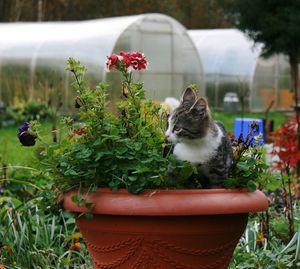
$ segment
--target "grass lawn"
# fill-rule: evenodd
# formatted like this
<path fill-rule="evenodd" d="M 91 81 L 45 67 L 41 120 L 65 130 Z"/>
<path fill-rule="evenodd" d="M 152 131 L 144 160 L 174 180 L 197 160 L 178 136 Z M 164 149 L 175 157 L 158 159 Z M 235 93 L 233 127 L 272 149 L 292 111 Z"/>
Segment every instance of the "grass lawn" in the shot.
<path fill-rule="evenodd" d="M 19 141 L 17 136 L 18 130 L 18 126 L 8 126 L 10 127 L 0 128 L 0 162 L 1 164 L 3 159 L 6 164 L 17 165 L 23 165 L 25 166 L 30 164 L 34 159 L 34 154 L 36 147 L 25 147 L 21 145 Z M 41 137 L 51 137 L 51 127 L 50 123 L 41 123 Z"/>
<path fill-rule="evenodd" d="M 221 112 L 213 112 L 213 115 L 214 119 L 223 122 L 227 131 L 229 131 L 233 132 L 235 118 L 240 118 L 242 114 L 228 114 Z M 270 112 L 269 115 L 269 120 L 274 120 L 274 126 L 275 130 L 279 128 L 282 123 L 284 123 L 286 118 L 292 116 L 286 114 L 282 112 Z M 264 119 L 265 115 L 264 113 L 246 113 L 248 112 L 244 113 L 244 118 Z"/>
<path fill-rule="evenodd" d="M 35 147 L 25 147 L 20 144 L 17 137 L 18 130 L 18 126 L 8 126 L 10 127 L 0 128 L 0 164 L 1 162 L 1 156 L 6 158 L 5 163 L 13 165 L 29 165 L 34 159 Z M 239 115 L 226 114 L 221 112 L 213 112 L 214 119 L 218 120 L 223 122 L 227 130 L 232 132 L 234 125 L 234 119 L 241 116 Z M 287 116 L 286 114 L 278 112 L 271 112 L 269 115 L 269 119 L 273 119 L 275 122 L 275 129 L 279 127 L 285 120 Z M 51 123 L 41 123 L 41 137 L 45 137 L 51 139 L 50 131 L 51 129 Z M 264 113 L 245 113 L 245 117 L 254 118 L 264 118 Z"/>

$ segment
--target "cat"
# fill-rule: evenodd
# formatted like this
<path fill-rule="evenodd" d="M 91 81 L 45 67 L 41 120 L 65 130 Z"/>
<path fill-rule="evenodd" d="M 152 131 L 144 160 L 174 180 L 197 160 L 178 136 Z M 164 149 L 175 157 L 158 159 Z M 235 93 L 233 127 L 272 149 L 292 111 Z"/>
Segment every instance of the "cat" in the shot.
<path fill-rule="evenodd" d="M 222 123 L 213 120 L 207 101 L 204 97 L 199 97 L 194 89 L 188 87 L 184 92 L 179 104 L 170 114 L 168 120 L 168 128 L 165 134 L 167 140 L 174 145 L 173 153 L 178 161 L 188 161 L 197 166 L 198 175 L 197 176 L 204 188 L 223 188 L 225 180 L 228 176 L 233 158 L 233 153 L 229 137 Z"/>

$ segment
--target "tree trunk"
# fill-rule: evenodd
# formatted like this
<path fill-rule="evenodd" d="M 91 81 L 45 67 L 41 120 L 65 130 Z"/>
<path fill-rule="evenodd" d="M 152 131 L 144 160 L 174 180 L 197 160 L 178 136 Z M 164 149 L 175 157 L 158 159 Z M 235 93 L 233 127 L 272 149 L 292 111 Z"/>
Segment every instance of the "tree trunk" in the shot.
<path fill-rule="evenodd" d="M 37 7 L 37 21 L 39 22 L 43 21 L 43 0 L 38 0 Z"/>

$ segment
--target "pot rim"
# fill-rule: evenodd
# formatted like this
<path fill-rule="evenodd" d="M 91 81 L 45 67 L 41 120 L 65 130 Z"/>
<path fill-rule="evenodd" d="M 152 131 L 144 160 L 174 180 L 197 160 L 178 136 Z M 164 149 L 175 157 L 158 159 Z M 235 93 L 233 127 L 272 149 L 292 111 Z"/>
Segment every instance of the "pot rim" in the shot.
<path fill-rule="evenodd" d="M 121 189 L 117 191 L 113 191 L 108 188 L 101 188 L 84 196 L 88 202 L 92 204 L 92 210 L 87 209 L 85 206 L 78 206 L 72 201 L 72 197 L 79 192 L 73 191 L 68 192 L 63 195 L 63 205 L 66 210 L 74 212 L 91 212 L 95 214 L 117 215 L 154 216 L 205 215 L 228 214 L 236 214 L 263 211 L 268 208 L 268 200 L 264 193 L 258 190 L 254 192 L 248 192 L 247 189 L 203 189 L 163 190 L 159 189 L 155 190 L 146 190 L 138 194 L 131 194 L 125 189 Z"/>

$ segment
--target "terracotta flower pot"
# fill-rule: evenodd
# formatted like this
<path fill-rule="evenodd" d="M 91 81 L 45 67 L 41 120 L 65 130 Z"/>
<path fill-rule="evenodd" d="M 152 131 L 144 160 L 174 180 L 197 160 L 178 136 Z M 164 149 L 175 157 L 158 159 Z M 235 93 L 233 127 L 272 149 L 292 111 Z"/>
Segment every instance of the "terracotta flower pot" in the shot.
<path fill-rule="evenodd" d="M 266 210 L 268 206 L 267 198 L 262 192 L 258 191 L 250 193 L 245 190 L 227 190 L 223 189 L 203 190 L 150 190 L 138 195 L 133 195 L 124 190 L 113 192 L 108 189 L 99 189 L 98 191 L 89 195 L 86 199 L 93 204 L 94 220 L 88 221 L 83 216 L 78 217 L 76 221 L 86 243 L 94 263 L 94 268 L 108 269 L 117 268 L 123 268 L 132 269 L 136 268 L 163 269 L 173 268 L 180 269 L 216 269 L 227 268 L 235 248 L 247 224 L 248 213 Z M 70 198 L 77 192 L 71 192 L 64 195 L 64 209 L 75 212 L 84 212 L 88 210 L 75 205 Z"/>

